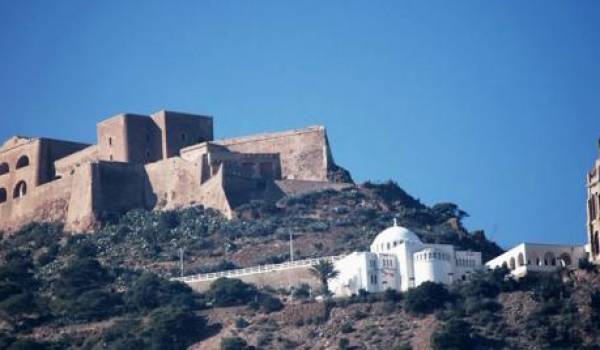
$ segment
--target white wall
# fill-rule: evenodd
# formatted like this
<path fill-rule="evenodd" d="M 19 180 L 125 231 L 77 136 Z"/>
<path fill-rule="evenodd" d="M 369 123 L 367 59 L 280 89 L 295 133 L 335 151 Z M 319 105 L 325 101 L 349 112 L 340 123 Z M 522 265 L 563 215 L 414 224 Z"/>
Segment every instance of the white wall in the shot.
<path fill-rule="evenodd" d="M 452 276 L 453 272 L 454 251 L 452 246 L 448 245 L 426 245 L 426 248 L 413 254 L 413 258 L 415 279 L 415 287 L 427 281 L 449 284 L 453 282 Z"/>
<path fill-rule="evenodd" d="M 337 277 L 329 280 L 329 290 L 337 296 L 349 296 L 353 294 L 358 294 L 359 289 L 364 289 L 368 291 L 378 290 L 377 286 L 369 283 L 369 275 L 374 271 L 370 266 L 370 260 L 377 262 L 377 255 L 367 252 L 354 252 L 334 263 L 334 267 L 339 273 Z"/>
<path fill-rule="evenodd" d="M 585 246 L 562 245 L 527 243 L 521 243 L 503 254 L 491 260 L 485 264 L 488 268 L 493 269 L 498 267 L 505 266 L 516 276 L 523 276 L 529 271 L 537 271 L 542 272 L 555 270 L 561 267 L 573 268 L 577 267 L 579 259 L 585 258 Z"/>
<path fill-rule="evenodd" d="M 388 289 L 400 290 L 400 274 L 398 269 L 399 263 L 396 254 L 378 254 L 378 291 L 384 291 Z"/>
<path fill-rule="evenodd" d="M 455 251 L 454 272 L 454 281 L 466 279 L 473 271 L 482 268 L 482 259 L 481 252 L 465 251 Z"/>

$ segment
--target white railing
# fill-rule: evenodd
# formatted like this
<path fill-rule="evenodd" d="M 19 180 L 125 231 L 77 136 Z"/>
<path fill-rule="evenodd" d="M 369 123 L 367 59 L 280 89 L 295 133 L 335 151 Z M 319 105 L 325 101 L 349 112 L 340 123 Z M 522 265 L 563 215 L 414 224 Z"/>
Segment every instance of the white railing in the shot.
<path fill-rule="evenodd" d="M 344 257 L 344 255 L 337 256 L 330 256 L 318 258 L 314 258 L 276 264 L 263 265 L 239 269 L 229 270 L 211 273 L 199 274 L 176 278 L 172 278 L 173 281 L 180 281 L 185 283 L 205 281 L 217 279 L 223 277 L 235 277 L 255 274 L 268 272 L 285 270 L 309 266 L 313 266 L 317 264 L 322 260 L 333 262 L 337 261 Z"/>

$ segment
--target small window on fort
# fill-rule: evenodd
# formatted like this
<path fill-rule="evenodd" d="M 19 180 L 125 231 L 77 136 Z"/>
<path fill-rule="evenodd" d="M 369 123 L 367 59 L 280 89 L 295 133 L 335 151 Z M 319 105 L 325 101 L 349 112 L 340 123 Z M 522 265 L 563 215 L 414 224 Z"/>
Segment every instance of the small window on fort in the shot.
<path fill-rule="evenodd" d="M 7 192 L 5 188 L 0 188 L 0 203 L 6 202 L 7 200 Z"/>
<path fill-rule="evenodd" d="M 112 146 L 112 137 L 110 137 L 109 136 L 108 141 L 109 146 Z"/>
<path fill-rule="evenodd" d="M 19 198 L 25 196 L 27 192 L 27 186 L 25 182 L 23 181 L 19 181 L 21 182 L 18 182 L 14 189 L 13 194 L 13 198 Z"/>
<path fill-rule="evenodd" d="M 16 165 L 16 169 L 22 168 L 28 166 L 29 164 L 29 158 L 26 156 L 21 156 L 18 160 Z"/>
<path fill-rule="evenodd" d="M 8 163 L 3 163 L 1 164 L 0 165 L 0 175 L 3 175 L 9 172 L 9 167 Z"/>

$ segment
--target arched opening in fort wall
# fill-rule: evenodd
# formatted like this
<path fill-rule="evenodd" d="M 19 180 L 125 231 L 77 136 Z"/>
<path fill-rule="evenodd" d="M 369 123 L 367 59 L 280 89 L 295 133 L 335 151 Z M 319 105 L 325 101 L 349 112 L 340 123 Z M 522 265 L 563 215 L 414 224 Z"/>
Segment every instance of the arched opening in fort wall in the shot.
<path fill-rule="evenodd" d="M 19 169 L 28 166 L 30 162 L 28 157 L 24 155 L 19 158 L 16 164 L 16 169 Z"/>
<path fill-rule="evenodd" d="M 0 175 L 2 175 L 6 174 L 10 171 L 10 167 L 9 167 L 8 163 L 5 162 L 0 164 Z"/>
<path fill-rule="evenodd" d="M 14 189 L 13 194 L 13 198 L 19 198 L 25 196 L 27 193 L 27 183 L 26 185 L 25 181 L 21 181 L 19 182 L 18 182 Z"/>

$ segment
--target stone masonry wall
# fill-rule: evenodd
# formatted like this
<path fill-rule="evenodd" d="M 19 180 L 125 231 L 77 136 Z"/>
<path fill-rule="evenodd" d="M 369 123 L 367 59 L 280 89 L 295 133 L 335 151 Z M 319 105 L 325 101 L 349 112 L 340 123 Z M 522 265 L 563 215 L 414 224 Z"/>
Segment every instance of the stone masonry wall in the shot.
<path fill-rule="evenodd" d="M 216 141 L 215 143 L 225 146 L 230 150 L 234 152 L 247 153 L 279 153 L 281 160 L 281 176 L 285 179 L 297 179 L 319 181 L 327 181 L 327 172 L 329 168 L 329 150 L 324 127 L 319 126 L 297 130 L 259 135 Z"/>
<path fill-rule="evenodd" d="M 222 213 L 226 218 L 234 218 L 234 213 L 228 197 L 226 194 L 225 178 L 222 166 L 216 174 L 203 184 L 200 191 L 200 202 L 206 207 L 214 208 Z"/>
<path fill-rule="evenodd" d="M 311 266 L 301 267 L 293 269 L 274 271 L 270 271 L 262 273 L 257 273 L 249 275 L 235 277 L 247 283 L 252 283 L 259 287 L 268 286 L 276 289 L 281 288 L 288 288 L 291 286 L 298 286 L 301 284 L 306 283 L 316 290 L 320 284 L 319 280 L 313 275 L 310 272 Z M 210 281 L 191 282 L 187 283 L 191 288 L 199 292 L 205 292 L 215 280 L 208 280 Z"/>
<path fill-rule="evenodd" d="M 71 175 L 76 169 L 78 167 L 85 163 L 98 161 L 99 157 L 98 152 L 98 147 L 95 145 L 86 148 L 82 150 L 67 156 L 55 161 L 55 167 L 57 176 L 64 177 Z"/>
<path fill-rule="evenodd" d="M 39 158 L 38 181 L 39 184 L 46 183 L 55 179 L 56 177 L 55 161 L 69 155 L 81 151 L 90 145 L 87 144 L 42 138 L 40 140 Z"/>
<path fill-rule="evenodd" d="M 148 185 L 146 188 L 146 199 L 149 206 L 158 209 L 170 209 L 197 204 L 201 204 L 200 199 L 200 166 L 199 162 L 191 162 L 185 161 L 180 158 L 171 158 L 145 165 L 145 169 L 148 177 Z"/>
<path fill-rule="evenodd" d="M 183 148 L 200 143 L 213 140 L 213 122 L 212 117 L 193 115 L 169 111 L 161 111 L 151 116 L 152 118 L 161 131 L 162 137 L 163 158 L 169 158 L 179 155 L 179 151 Z"/>
<path fill-rule="evenodd" d="M 111 162 L 100 162 L 95 165 L 97 169 L 97 178 L 94 182 L 93 197 L 94 211 L 101 217 L 113 215 L 120 215 L 132 209 L 141 208 L 146 208 L 145 193 L 146 181 L 146 174 L 143 165 Z"/>
<path fill-rule="evenodd" d="M 69 206 L 65 223 L 65 229 L 69 231 L 78 232 L 87 232 L 95 227 L 97 220 L 94 210 L 95 204 L 94 191 L 97 190 L 97 185 L 99 173 L 98 168 L 98 163 L 85 163 L 74 169 L 74 173 L 65 178 L 57 181 L 65 181 L 70 178 L 71 184 L 70 183 L 71 193 L 69 201 Z"/>
<path fill-rule="evenodd" d="M 55 181 L 39 186 L 25 196 L 12 201 L 0 204 L 0 231 L 3 230 L 9 232 L 29 222 L 51 222 L 56 221 L 63 222 L 65 221 L 71 195 L 70 178 L 65 180 Z"/>

